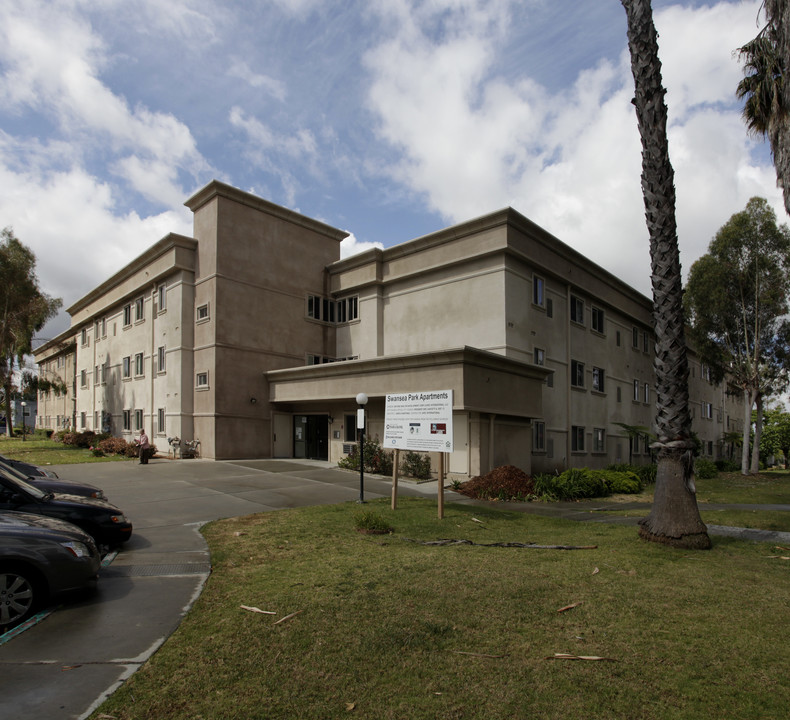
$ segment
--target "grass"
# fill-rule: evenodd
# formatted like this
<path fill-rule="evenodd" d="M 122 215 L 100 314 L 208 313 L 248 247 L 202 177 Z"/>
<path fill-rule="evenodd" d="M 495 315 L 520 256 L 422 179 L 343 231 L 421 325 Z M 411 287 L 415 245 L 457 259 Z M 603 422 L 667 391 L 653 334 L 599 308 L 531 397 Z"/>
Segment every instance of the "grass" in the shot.
<path fill-rule="evenodd" d="M 5 436 L 0 436 L 0 455 L 41 466 L 101 462 L 108 462 L 129 460 L 130 458 L 115 455 L 95 457 L 90 450 L 67 445 L 47 439 L 39 434 L 28 436 L 24 441 L 19 437 L 9 438 Z"/>
<path fill-rule="evenodd" d="M 565 521 L 486 508 L 448 504 L 443 522 L 435 518 L 435 501 L 405 498 L 393 513 L 385 500 L 369 504 L 396 529 L 391 536 L 360 535 L 355 529 L 356 503 L 290 510 L 214 522 L 203 528 L 212 553 L 213 572 L 204 591 L 177 631 L 146 665 L 97 710 L 93 717 L 134 718 L 381 718 L 492 720 L 500 718 L 631 718 L 669 720 L 702 718 L 783 718 L 790 703 L 790 645 L 778 641 L 790 622 L 790 563 L 773 547 L 716 537 L 712 551 L 682 552 L 639 541 L 634 528 Z M 477 543 L 510 542 L 598 546 L 594 549 L 564 551 L 474 546 L 433 547 L 406 541 L 443 538 L 467 538 Z M 602 657 L 606 660 L 558 660 L 554 653 Z M 242 604 L 276 612 L 270 616 L 243 610 Z"/>

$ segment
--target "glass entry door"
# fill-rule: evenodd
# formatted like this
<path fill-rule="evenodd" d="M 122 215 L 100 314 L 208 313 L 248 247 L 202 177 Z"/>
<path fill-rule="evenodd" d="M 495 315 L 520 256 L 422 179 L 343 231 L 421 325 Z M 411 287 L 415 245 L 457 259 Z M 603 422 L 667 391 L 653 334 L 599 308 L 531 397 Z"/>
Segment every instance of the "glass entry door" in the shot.
<path fill-rule="evenodd" d="M 295 415 L 294 420 L 294 458 L 328 460 L 328 446 L 329 424 L 327 415 Z"/>

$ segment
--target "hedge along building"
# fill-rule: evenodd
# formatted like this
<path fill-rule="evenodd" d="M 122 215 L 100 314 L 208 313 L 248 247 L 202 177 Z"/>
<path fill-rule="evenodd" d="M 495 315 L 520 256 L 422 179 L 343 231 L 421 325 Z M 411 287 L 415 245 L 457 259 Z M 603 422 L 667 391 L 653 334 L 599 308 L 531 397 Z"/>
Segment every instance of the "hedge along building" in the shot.
<path fill-rule="evenodd" d="M 44 377 L 58 365 L 74 367 L 72 426 L 131 437 L 144 425 L 161 447 L 169 436 L 200 440 L 204 458 L 294 457 L 340 460 L 355 439 L 355 397 L 360 391 L 369 395 L 367 436 L 382 437 L 386 394 L 444 389 L 454 390 L 454 449 L 449 472 L 471 476 L 505 463 L 536 471 L 650 458 L 645 442 L 633 429 L 653 425 L 651 301 L 510 208 L 383 250 L 373 250 L 339 261 L 339 242 L 348 234 L 216 181 L 211 183 L 186 202 L 194 214 L 194 239 L 170 234 L 70 308 L 71 328 L 35 352 Z M 712 457 L 723 454 L 722 433 L 737 430 L 741 415 L 724 389 L 702 380 L 705 371 L 691 358 L 701 380 L 694 385 L 695 429 Z M 52 407 L 64 399 L 41 394 L 38 424 L 54 428 Z"/>

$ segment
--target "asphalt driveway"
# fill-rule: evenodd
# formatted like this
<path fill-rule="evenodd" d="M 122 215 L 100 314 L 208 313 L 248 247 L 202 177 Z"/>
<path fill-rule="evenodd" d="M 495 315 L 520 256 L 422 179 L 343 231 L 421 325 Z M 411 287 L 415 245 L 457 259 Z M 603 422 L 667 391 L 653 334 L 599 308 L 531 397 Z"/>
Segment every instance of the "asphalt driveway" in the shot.
<path fill-rule="evenodd" d="M 198 528 L 211 520 L 285 508 L 358 500 L 359 476 L 330 466 L 326 463 L 266 460 L 223 462 L 154 459 L 145 467 L 133 462 L 60 466 L 54 469 L 65 479 L 88 482 L 103 488 L 110 501 L 120 507 L 134 523 L 134 535 L 109 566 L 101 571 L 97 591 L 80 601 L 65 604 L 31 627 L 0 644 L 0 718 L 24 718 L 28 720 L 55 720 L 87 717 L 97 706 L 156 651 L 175 629 L 201 591 L 211 569 L 208 549 Z M 365 498 L 389 497 L 391 484 L 387 481 L 365 476 Z M 400 484 L 400 496 L 435 494 L 435 482 L 424 486 Z"/>

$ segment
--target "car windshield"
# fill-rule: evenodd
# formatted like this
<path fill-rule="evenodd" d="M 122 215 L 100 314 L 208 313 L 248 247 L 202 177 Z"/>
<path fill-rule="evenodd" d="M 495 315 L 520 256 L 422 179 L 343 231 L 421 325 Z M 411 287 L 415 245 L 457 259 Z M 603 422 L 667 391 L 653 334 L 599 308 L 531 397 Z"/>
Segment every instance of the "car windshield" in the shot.
<path fill-rule="evenodd" d="M 23 473 L 3 460 L 0 460 L 0 468 L 8 475 L 9 475 L 15 479 L 27 482 L 28 476 Z"/>
<path fill-rule="evenodd" d="M 32 485 L 25 480 L 19 479 L 6 472 L 4 468 L 0 468 L 0 473 L 6 481 L 5 485 L 12 485 L 17 487 L 38 500 L 43 500 L 50 494 Z"/>

